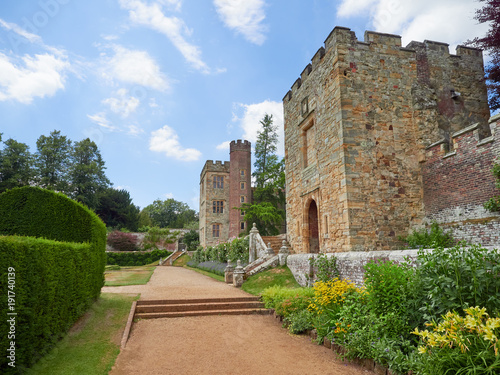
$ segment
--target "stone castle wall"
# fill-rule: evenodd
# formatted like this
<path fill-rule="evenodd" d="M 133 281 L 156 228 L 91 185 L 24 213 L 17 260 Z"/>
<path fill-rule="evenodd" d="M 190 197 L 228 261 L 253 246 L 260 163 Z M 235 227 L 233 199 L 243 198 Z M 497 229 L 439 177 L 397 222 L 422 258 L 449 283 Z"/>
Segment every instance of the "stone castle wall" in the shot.
<path fill-rule="evenodd" d="M 228 208 L 229 214 L 229 237 L 238 237 L 240 233 L 245 232 L 247 227 L 241 228 L 241 224 L 246 225 L 243 219 L 244 216 L 241 211 L 233 207 L 240 207 L 242 203 L 242 196 L 246 203 L 250 203 L 251 197 L 251 142 L 238 140 L 230 142 L 230 169 L 229 204 Z"/>
<path fill-rule="evenodd" d="M 450 55 L 446 44 L 428 41 L 421 43 L 413 42 L 406 48 L 401 47 L 401 38 L 396 35 L 366 32 L 364 42 L 359 41 L 349 29 L 336 27 L 330 35 L 283 100 L 285 119 L 285 149 L 287 185 L 287 225 L 289 242 L 297 253 L 306 253 L 312 250 L 311 229 L 317 224 L 319 232 L 318 237 L 320 252 L 376 250 L 393 250 L 401 247 L 398 236 L 405 236 L 410 228 L 421 225 L 425 220 L 423 183 L 420 163 L 425 159 L 425 147 L 437 139 L 449 139 L 452 133 L 462 129 L 474 122 L 479 122 L 478 130 L 485 135 L 489 113 L 485 88 L 482 54 L 478 50 L 462 47 L 457 48 L 457 55 Z M 316 204 L 318 212 L 318 223 L 311 223 L 311 208 Z"/>

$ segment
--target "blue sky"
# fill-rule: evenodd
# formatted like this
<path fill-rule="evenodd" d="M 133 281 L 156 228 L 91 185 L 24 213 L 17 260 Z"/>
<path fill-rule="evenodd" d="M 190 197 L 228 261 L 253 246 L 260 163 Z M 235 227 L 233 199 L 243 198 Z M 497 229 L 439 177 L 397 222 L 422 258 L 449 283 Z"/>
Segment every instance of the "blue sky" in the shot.
<path fill-rule="evenodd" d="M 158 199 L 175 198 L 198 210 L 200 172 L 206 160 L 228 160 L 228 142 L 237 139 L 248 139 L 254 144 L 260 121 L 265 113 L 272 114 L 279 127 L 281 143 L 283 120 L 281 100 L 334 27 L 343 26 L 351 28 L 362 41 L 365 29 L 402 35 L 404 46 L 411 41 L 433 40 L 449 43 L 452 54 L 456 45 L 468 39 L 485 34 L 488 25 L 478 25 L 472 18 L 480 3 L 469 0 L 299 0 L 21 0 L 4 0 L 0 6 L 0 129 L 4 140 L 11 138 L 29 145 L 32 152 L 36 152 L 36 139 L 56 129 L 76 142 L 88 137 L 96 142 L 106 163 L 106 173 L 116 188 L 129 190 L 135 204 L 142 208 Z"/>

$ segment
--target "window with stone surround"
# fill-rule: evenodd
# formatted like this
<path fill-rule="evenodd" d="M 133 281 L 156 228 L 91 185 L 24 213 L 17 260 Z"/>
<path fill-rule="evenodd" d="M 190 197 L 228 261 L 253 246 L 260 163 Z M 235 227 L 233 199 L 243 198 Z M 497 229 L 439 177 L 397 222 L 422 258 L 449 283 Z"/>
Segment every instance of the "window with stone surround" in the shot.
<path fill-rule="evenodd" d="M 245 203 L 245 199 L 246 201 L 245 196 L 241 195 L 243 196 L 240 196 L 240 201 L 241 203 Z"/>
<path fill-rule="evenodd" d="M 218 188 L 219 189 L 223 189 L 224 187 L 224 176 L 213 176 L 213 187 L 214 189 Z"/>
<path fill-rule="evenodd" d="M 212 227 L 212 237 L 216 238 L 220 237 L 221 224 L 213 224 Z"/>
<path fill-rule="evenodd" d="M 240 175 L 241 177 L 245 177 L 246 175 L 246 170 L 244 169 L 240 169 Z"/>
<path fill-rule="evenodd" d="M 218 200 L 217 201 L 213 201 L 213 213 L 223 213 L 224 207 L 224 201 Z"/>
<path fill-rule="evenodd" d="M 245 222 L 241 221 L 243 222 L 240 222 L 240 228 L 241 230 L 245 230 Z"/>
<path fill-rule="evenodd" d="M 314 119 L 310 119 L 312 120 L 306 122 L 302 127 L 302 148 L 301 146 L 302 154 L 302 159 L 303 169 L 315 163 L 315 149 L 316 145 L 315 140 L 315 134 Z"/>
<path fill-rule="evenodd" d="M 240 189 L 243 190 L 245 189 L 245 184 L 246 186 L 245 182 L 241 182 L 240 185 Z"/>
<path fill-rule="evenodd" d="M 328 234 L 328 215 L 325 215 L 324 218 L 324 233 L 327 234 Z"/>

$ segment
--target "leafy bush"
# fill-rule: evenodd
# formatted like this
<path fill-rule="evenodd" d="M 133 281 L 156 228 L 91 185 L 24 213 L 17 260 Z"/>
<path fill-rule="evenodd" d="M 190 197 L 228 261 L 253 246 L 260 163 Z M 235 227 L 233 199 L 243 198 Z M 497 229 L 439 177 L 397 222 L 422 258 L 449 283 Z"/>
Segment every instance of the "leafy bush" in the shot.
<path fill-rule="evenodd" d="M 427 325 L 433 330 L 420 331 L 416 329 L 414 333 L 421 337 L 422 344 L 418 349 L 422 359 L 421 373 L 427 375 L 462 374 L 491 375 L 500 373 L 500 343 L 498 339 L 500 335 L 500 318 L 491 318 L 486 312 L 486 308 L 472 307 L 464 310 L 467 316 L 463 317 L 454 312 L 448 312 L 439 324 L 434 321 Z"/>
<path fill-rule="evenodd" d="M 186 246 L 186 250 L 189 251 L 195 251 L 199 245 L 199 235 L 197 231 L 192 229 L 184 235 L 183 240 L 183 242 Z"/>
<path fill-rule="evenodd" d="M 399 239 L 407 243 L 409 248 L 415 249 L 418 248 L 422 248 L 449 247 L 453 246 L 456 242 L 452 235 L 451 230 L 446 232 L 435 222 L 433 222 L 430 227 L 429 231 L 424 228 L 418 231 L 414 229 L 412 233 L 405 238 L 400 237 Z"/>
<path fill-rule="evenodd" d="M 284 318 L 284 324 L 292 334 L 298 334 L 306 331 L 313 328 L 313 324 L 312 323 L 314 314 L 306 309 L 300 309 L 293 312 Z"/>
<path fill-rule="evenodd" d="M 320 254 L 315 257 L 310 258 L 309 261 L 310 265 L 315 269 L 315 279 L 324 282 L 326 282 L 335 278 L 339 277 L 339 271 L 337 265 L 337 259 L 334 255 L 329 257 L 325 254 Z M 309 277 L 311 275 L 306 275 Z"/>
<path fill-rule="evenodd" d="M 25 187 L 8 191 L 0 195 L 0 290 L 7 291 L 8 273 L 15 273 L 15 310 L 18 314 L 16 318 L 16 366 L 14 373 L 22 372 L 46 353 L 99 295 L 104 282 L 106 227 L 93 211 L 61 194 L 33 187 Z M 0 373 L 11 374 L 13 369 L 7 366 L 7 356 L 0 358 Z M 7 334 L 0 337 L 0 346 L 6 348 L 10 346 Z M 8 332 L 8 324 L 6 319 L 1 319 L 0 332 Z M 7 317 L 8 305 L 4 304 L 0 306 L 0 314 Z M 9 272 L 9 266 L 16 271 Z"/>
<path fill-rule="evenodd" d="M 138 242 L 137 236 L 133 235 L 133 234 L 115 230 L 108 234 L 107 241 L 108 245 L 119 251 L 134 251 L 138 250 L 137 242 Z"/>
<path fill-rule="evenodd" d="M 144 250 L 155 250 L 164 249 L 167 245 L 175 242 L 180 232 L 178 231 L 171 232 L 168 228 L 149 227 L 147 233 L 144 238 L 142 246 Z"/>
<path fill-rule="evenodd" d="M 497 313 L 500 309 L 500 251 L 496 249 L 491 251 L 478 245 L 468 245 L 462 243 L 451 248 L 437 248 L 430 252 L 420 251 L 418 255 L 418 265 L 417 276 L 421 282 L 421 290 L 423 294 L 422 311 L 426 320 L 436 319 L 448 311 L 459 311 L 472 306 L 481 306 L 486 308 L 489 313 Z"/>
<path fill-rule="evenodd" d="M 164 258 L 169 256 L 172 252 L 165 250 L 155 250 L 148 252 L 125 252 L 121 253 L 115 252 L 106 252 L 106 261 L 108 265 L 131 266 L 140 266 L 153 263 L 154 262 L 158 262 L 160 258 Z"/>
<path fill-rule="evenodd" d="M 249 253 L 249 242 L 248 237 L 244 238 L 234 238 L 225 243 L 221 243 L 215 246 L 209 246 L 205 249 L 199 246 L 193 255 L 192 259 L 194 262 L 215 261 L 222 263 L 226 263 L 229 258 L 233 262 L 239 259 L 244 263 L 248 263 Z"/>
<path fill-rule="evenodd" d="M 274 286 L 265 289 L 262 293 L 262 299 L 265 304 L 265 307 L 275 309 L 285 300 L 294 298 L 307 297 L 311 298 L 314 296 L 314 292 L 312 288 L 289 288 L 278 286 Z"/>
<path fill-rule="evenodd" d="M 312 300 L 310 296 L 302 294 L 302 295 L 297 294 L 294 297 L 283 300 L 282 302 L 275 305 L 275 313 L 286 318 L 290 315 L 302 310 L 307 310 L 308 306 L 310 305 Z"/>

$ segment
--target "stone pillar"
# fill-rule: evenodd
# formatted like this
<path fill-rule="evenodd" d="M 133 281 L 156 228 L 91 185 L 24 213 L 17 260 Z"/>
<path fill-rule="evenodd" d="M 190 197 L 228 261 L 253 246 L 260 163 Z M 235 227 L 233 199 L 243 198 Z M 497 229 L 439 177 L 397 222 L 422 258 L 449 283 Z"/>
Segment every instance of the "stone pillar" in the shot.
<path fill-rule="evenodd" d="M 278 255 L 279 259 L 279 263 L 281 267 L 282 266 L 286 265 L 286 260 L 290 252 L 287 246 L 286 247 L 286 242 L 284 239 L 282 242 L 282 246 L 279 251 Z"/>
<path fill-rule="evenodd" d="M 241 261 L 239 260 L 237 260 L 237 265 L 233 273 L 233 286 L 237 287 L 241 287 L 243 283 L 244 279 L 244 275 L 245 273 L 242 266 L 241 265 Z"/>
<path fill-rule="evenodd" d="M 234 267 L 230 260 L 228 258 L 228 262 L 227 265 L 225 269 L 225 283 L 232 284 L 233 282 L 233 277 Z"/>
<path fill-rule="evenodd" d="M 272 250 L 271 245 L 270 241 L 267 245 L 267 247 L 266 252 L 268 256 L 273 256 L 275 255 L 273 249 Z"/>
<path fill-rule="evenodd" d="M 249 264 L 253 262 L 257 259 L 257 246 L 256 235 L 260 233 L 259 232 L 257 228 L 255 223 L 253 223 L 253 227 L 250 231 L 249 238 Z"/>

